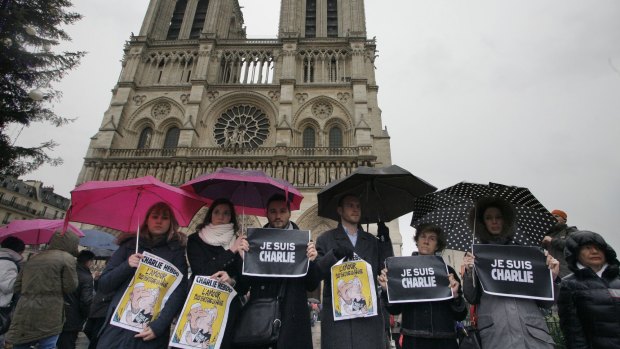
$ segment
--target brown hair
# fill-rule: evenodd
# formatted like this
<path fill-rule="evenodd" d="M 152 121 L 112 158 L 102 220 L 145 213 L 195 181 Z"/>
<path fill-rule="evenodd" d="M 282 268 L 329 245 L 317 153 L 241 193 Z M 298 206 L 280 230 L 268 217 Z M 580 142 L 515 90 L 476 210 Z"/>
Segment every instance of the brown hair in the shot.
<path fill-rule="evenodd" d="M 431 223 L 423 223 L 415 227 L 416 231 L 414 236 L 414 240 L 416 244 L 420 236 L 423 232 L 429 232 L 437 234 L 437 248 L 435 252 L 440 252 L 444 250 L 446 246 L 445 236 L 441 227 L 435 224 Z"/>
<path fill-rule="evenodd" d="M 140 236 L 145 238 L 150 239 L 150 233 L 147 226 L 148 218 L 152 212 L 156 211 L 163 212 L 168 212 L 170 219 L 170 226 L 169 230 L 167 234 L 167 241 L 178 240 L 181 245 L 186 246 L 187 236 L 179 231 L 179 225 L 173 212 L 167 203 L 163 202 L 159 202 L 150 207 L 146 214 L 144 221 L 140 228 Z"/>

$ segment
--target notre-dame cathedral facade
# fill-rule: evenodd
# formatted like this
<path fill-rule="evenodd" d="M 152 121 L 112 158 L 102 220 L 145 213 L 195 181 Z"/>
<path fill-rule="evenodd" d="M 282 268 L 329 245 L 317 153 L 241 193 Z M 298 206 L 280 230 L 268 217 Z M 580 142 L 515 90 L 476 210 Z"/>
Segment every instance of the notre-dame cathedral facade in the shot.
<path fill-rule="evenodd" d="M 314 238 L 337 223 L 317 216 L 316 193 L 331 181 L 344 177 L 360 166 L 386 166 L 391 164 L 389 135 L 383 128 L 377 98 L 378 88 L 375 75 L 376 42 L 367 38 L 363 0 L 281 0 L 278 38 L 247 40 L 242 12 L 237 0 L 150 0 L 139 35 L 135 35 L 126 43 L 121 73 L 99 130 L 92 139 L 77 184 L 90 180 L 118 180 L 150 175 L 173 185 L 179 185 L 202 174 L 224 167 L 261 170 L 274 177 L 285 179 L 300 189 L 305 197 L 301 211 L 293 211 L 293 218 L 302 228 L 311 230 Z M 390 225 L 396 252 L 401 250 L 397 221 Z M 265 219 L 246 216 L 249 224 L 259 225 Z"/>

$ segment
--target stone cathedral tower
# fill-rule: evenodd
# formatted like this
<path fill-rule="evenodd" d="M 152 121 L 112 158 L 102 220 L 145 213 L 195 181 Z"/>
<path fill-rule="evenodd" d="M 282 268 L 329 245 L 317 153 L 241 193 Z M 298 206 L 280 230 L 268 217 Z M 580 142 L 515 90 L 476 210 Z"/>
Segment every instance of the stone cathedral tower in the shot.
<path fill-rule="evenodd" d="M 366 39 L 364 0 L 281 0 L 279 37 L 268 39 L 247 39 L 241 10 L 237 0 L 151 0 L 139 33 L 127 42 L 121 72 L 110 103 L 97 134 L 92 138 L 78 182 L 93 180 L 116 180 L 152 175 L 174 186 L 224 166 L 246 169 L 260 169 L 273 176 L 286 179 L 302 191 L 305 197 L 300 211 L 293 212 L 293 220 L 316 235 L 336 225 L 334 221 L 317 217 L 316 193 L 330 181 L 344 177 L 359 166 L 385 166 L 391 164 L 389 136 L 383 128 L 377 100 L 378 87 L 375 78 L 376 41 Z M 401 250 L 397 222 L 390 223 L 396 252 Z M 260 225 L 259 219 L 251 217 L 253 224 Z"/>

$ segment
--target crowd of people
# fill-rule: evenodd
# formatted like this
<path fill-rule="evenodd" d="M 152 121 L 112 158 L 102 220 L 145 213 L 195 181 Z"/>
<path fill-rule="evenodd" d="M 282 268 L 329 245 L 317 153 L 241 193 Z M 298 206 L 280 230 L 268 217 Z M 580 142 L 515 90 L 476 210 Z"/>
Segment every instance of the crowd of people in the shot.
<path fill-rule="evenodd" d="M 302 278 L 274 278 L 242 275 L 243 254 L 251 247 L 240 230 L 234 206 L 228 199 L 215 200 L 210 206 L 203 222 L 189 238 L 181 232 L 172 210 L 162 202 L 150 208 L 139 231 L 139 240 L 133 233 L 118 237 L 119 248 L 111 257 L 101 275 L 91 275 L 90 265 L 95 256 L 91 251 L 78 252 L 78 238 L 71 234 L 55 233 L 46 250 L 35 255 L 24 264 L 22 255 L 25 245 L 16 237 L 5 238 L 0 249 L 0 308 L 13 314 L 8 331 L 0 337 L 0 345 L 6 339 L 15 349 L 28 348 L 37 344 L 39 349 L 74 348 L 78 332 L 83 330 L 90 341 L 90 348 L 168 348 L 173 321 L 179 316 L 194 276 L 203 275 L 232 286 L 238 295 L 230 302 L 221 348 L 313 348 L 307 293 L 314 290 L 323 282 L 321 321 L 321 349 L 385 348 L 390 339 L 385 328 L 388 314 L 399 315 L 400 335 L 396 342 L 399 348 L 459 348 L 456 324 L 467 318 L 469 305 L 475 305 L 478 329 L 482 348 L 554 348 L 554 341 L 547 327 L 544 310 L 556 305 L 567 348 L 620 348 L 620 289 L 619 264 L 615 251 L 599 234 L 566 226 L 567 214 L 559 209 L 552 212 L 559 222 L 542 241 L 547 266 L 551 271 L 557 302 L 494 295 L 484 292 L 476 273 L 474 254 L 466 253 L 463 260 L 464 268 L 462 275 L 448 265 L 448 278 L 451 298 L 440 301 L 390 303 L 385 292 L 388 280 L 385 259 L 394 255 L 388 229 L 380 223 L 377 237 L 365 231 L 360 223 L 362 208 L 357 195 L 348 194 L 341 197 L 337 209 L 340 219 L 337 228 L 327 231 L 307 245 L 308 271 Z M 109 323 L 145 252 L 152 254 L 174 265 L 184 276 L 155 319 L 148 319 L 139 333 Z M 330 269 L 340 261 L 356 257 L 366 261 L 379 287 L 372 290 L 383 305 L 376 316 L 360 317 L 342 321 L 335 320 L 332 298 L 339 292 L 331 282 Z M 476 201 L 469 223 L 480 243 L 499 246 L 514 245 L 516 210 L 508 203 L 494 197 Z M 235 334 L 239 329 L 238 318 L 244 306 L 254 300 L 281 297 L 281 323 L 278 337 L 269 344 L 241 345 L 235 344 Z M 417 226 L 414 238 L 419 256 L 439 255 L 446 246 L 446 234 L 438 224 L 428 223 Z M 288 230 L 300 229 L 291 219 L 291 210 L 284 195 L 276 195 L 269 199 L 266 210 L 267 227 Z"/>

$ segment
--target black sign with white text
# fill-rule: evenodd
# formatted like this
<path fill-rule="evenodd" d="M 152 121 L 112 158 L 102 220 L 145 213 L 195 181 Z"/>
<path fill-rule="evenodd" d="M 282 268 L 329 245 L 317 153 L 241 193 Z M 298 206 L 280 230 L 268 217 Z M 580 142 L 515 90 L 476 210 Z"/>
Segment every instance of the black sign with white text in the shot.
<path fill-rule="evenodd" d="M 247 228 L 247 240 L 249 244 L 249 251 L 245 253 L 243 261 L 243 275 L 270 277 L 298 277 L 305 276 L 308 270 L 309 264 L 306 251 L 310 238 L 310 232 L 306 230 L 294 230 L 263 228 Z"/>
<path fill-rule="evenodd" d="M 391 303 L 416 302 L 439 301 L 452 298 L 452 293 L 449 287 L 448 270 L 446 265 L 441 257 L 437 256 L 411 256 L 409 257 L 389 257 L 386 261 L 386 267 L 388 270 L 387 290 L 388 300 Z"/>
<path fill-rule="evenodd" d="M 545 300 L 554 300 L 554 295 L 552 274 L 546 263 L 546 258 L 538 247 L 497 245 L 487 245 L 475 244 L 473 248 L 476 272 L 485 293 L 500 296 Z"/>

